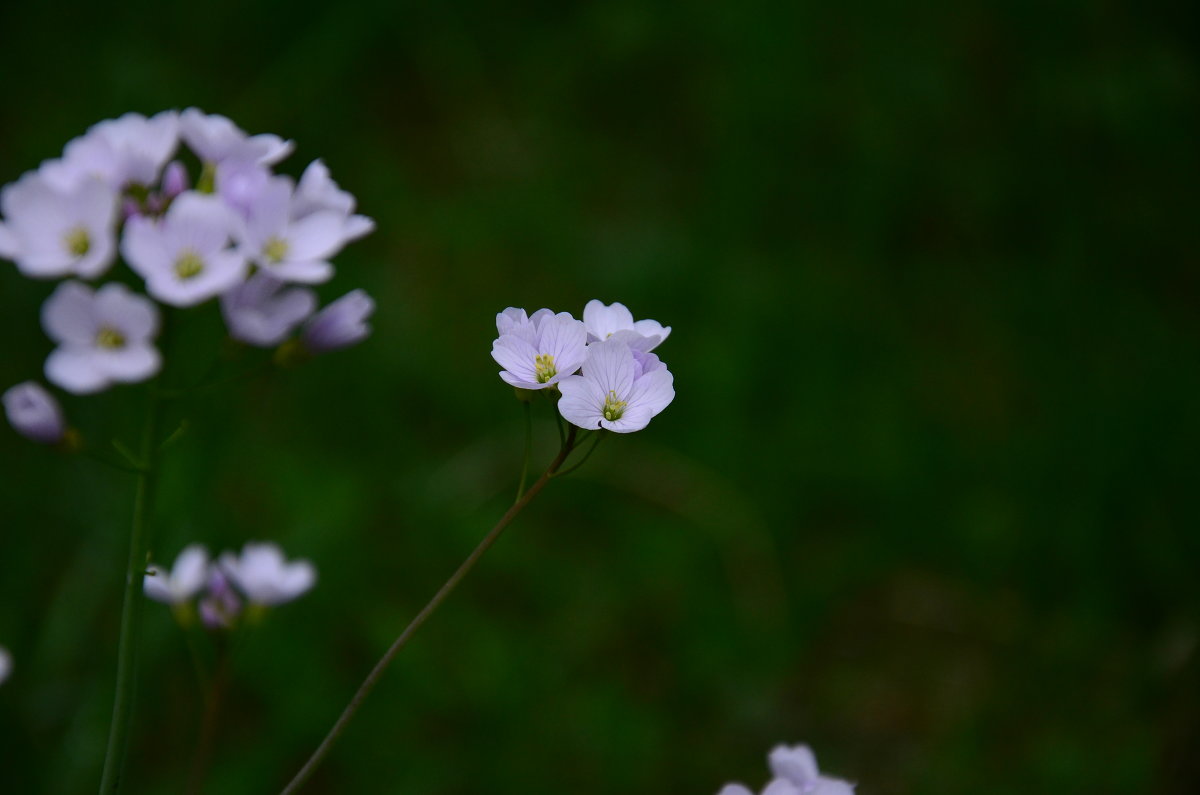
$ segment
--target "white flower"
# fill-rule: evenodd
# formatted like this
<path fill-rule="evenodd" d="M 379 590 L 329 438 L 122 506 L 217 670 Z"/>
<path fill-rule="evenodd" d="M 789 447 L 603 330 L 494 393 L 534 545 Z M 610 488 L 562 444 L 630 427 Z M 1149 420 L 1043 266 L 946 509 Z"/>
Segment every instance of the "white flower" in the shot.
<path fill-rule="evenodd" d="M 510 308 L 497 315 L 497 329 L 500 335 L 493 343 L 492 358 L 505 369 L 498 374 L 507 383 L 520 389 L 537 390 L 555 385 L 578 370 L 584 359 L 586 342 L 586 330 L 584 324 L 565 312 L 556 314 L 547 309 L 540 310 L 527 319 L 524 310 Z"/>
<path fill-rule="evenodd" d="M 217 166 L 215 174 L 215 188 L 218 195 L 245 220 L 251 216 L 257 203 L 270 183 L 273 176 L 270 169 L 252 161 L 234 160 L 225 162 Z"/>
<path fill-rule="evenodd" d="M 674 399 L 673 376 L 657 356 L 634 351 L 619 338 L 589 344 L 581 375 L 566 378 L 558 385 L 562 395 L 557 406 L 563 417 L 575 425 L 587 429 L 603 428 L 621 433 L 633 432 L 643 428 Z"/>
<path fill-rule="evenodd" d="M 316 582 L 316 570 L 308 560 L 300 560 L 289 563 L 285 561 L 282 551 L 275 543 L 250 543 L 245 544 L 240 558 L 229 551 L 221 555 L 220 566 L 251 603 L 267 606 L 276 605 L 293 600 L 310 589 Z"/>
<path fill-rule="evenodd" d="M 315 354 L 324 353 L 354 345 L 366 338 L 371 330 L 366 321 L 374 311 L 375 302 L 365 291 L 357 289 L 332 302 L 315 315 L 306 325 L 302 335 L 302 342 L 308 351 Z"/>
<path fill-rule="evenodd" d="M 291 180 L 285 177 L 273 177 L 253 204 L 242 232 L 242 244 L 245 255 L 279 280 L 302 283 L 320 283 L 330 279 L 335 271 L 327 260 L 339 251 L 347 241 L 345 219 L 337 212 L 325 210 L 316 211 L 295 220 L 292 215 L 293 189 Z"/>
<path fill-rule="evenodd" d="M 247 161 L 264 165 L 273 165 L 286 157 L 292 151 L 294 143 L 271 134 L 249 136 L 229 119 L 218 114 L 207 114 L 195 108 L 187 108 L 180 116 L 181 135 L 190 148 L 205 162 L 215 164 L 231 160 Z"/>
<path fill-rule="evenodd" d="M 0 226 L 0 256 L 14 260 L 22 274 L 36 278 L 56 278 L 69 275 L 94 278 L 106 271 L 116 255 L 115 228 L 118 209 L 117 193 L 98 179 L 86 179 L 69 191 L 53 187 L 36 172 L 28 172 L 17 182 L 6 186 L 0 194 L 0 204 L 5 220 Z"/>
<path fill-rule="evenodd" d="M 0 647 L 0 685 L 8 678 L 11 673 L 13 666 L 12 658 L 10 653 L 4 647 Z"/>
<path fill-rule="evenodd" d="M 129 265 L 146 280 L 147 291 L 162 302 L 181 307 L 195 305 L 230 289 L 244 278 L 247 265 L 242 253 L 231 246 L 231 234 L 238 221 L 219 198 L 186 191 L 175 199 L 164 217 L 158 220 L 140 216 L 129 219 L 122 242 L 122 252 Z"/>
<path fill-rule="evenodd" d="M 762 791 L 762 795 L 853 795 L 855 785 L 842 780 L 820 775 L 814 755 L 807 745 L 788 746 L 779 745 L 769 754 L 769 762 L 774 778 Z M 731 784 L 725 786 L 717 795 L 753 795 L 752 791 L 740 784 Z"/>
<path fill-rule="evenodd" d="M 293 221 L 321 211 L 333 211 L 344 219 L 343 236 L 347 242 L 357 239 L 373 231 L 375 224 L 371 218 L 353 213 L 357 202 L 352 194 L 340 189 L 336 182 L 332 180 L 329 170 L 320 159 L 314 161 L 305 169 L 296 188 L 291 209 Z"/>
<path fill-rule="evenodd" d="M 208 580 L 209 560 L 208 551 L 201 545 L 193 544 L 184 548 L 176 558 L 172 569 L 168 571 L 155 564 L 149 566 L 144 577 L 144 591 L 147 597 L 171 605 L 179 605 L 189 601 L 202 589 Z"/>
<path fill-rule="evenodd" d="M 296 327 L 314 312 L 317 305 L 317 297 L 311 289 L 295 287 L 282 290 L 284 283 L 261 271 L 220 297 L 222 312 L 232 338 L 260 347 L 273 347 L 288 338 Z"/>
<path fill-rule="evenodd" d="M 86 134 L 67 143 L 62 160 L 46 161 L 39 170 L 47 181 L 62 190 L 72 190 L 88 178 L 98 178 L 115 191 L 131 185 L 148 187 L 157 183 L 162 169 L 176 149 L 179 137 L 179 117 L 175 111 L 166 111 L 149 118 L 137 113 L 128 113 L 117 119 L 102 121 L 90 128 Z"/>
<path fill-rule="evenodd" d="M 632 314 L 623 304 L 615 302 L 607 306 L 600 301 L 593 299 L 586 304 L 582 318 L 587 328 L 589 342 L 614 338 L 620 339 L 636 350 L 651 351 L 667 338 L 671 331 L 671 327 L 664 327 L 655 320 L 634 321 Z"/>
<path fill-rule="evenodd" d="M 35 382 L 28 381 L 12 387 L 5 392 L 2 399 L 10 423 L 16 431 L 30 440 L 44 444 L 55 444 L 62 440 L 67 427 L 58 401 L 46 390 Z"/>
<path fill-rule="evenodd" d="M 82 394 L 99 391 L 116 382 L 139 382 L 157 373 L 161 364 L 159 353 L 150 342 L 158 332 L 159 314 L 153 302 L 134 294 L 121 284 L 108 284 L 95 291 L 77 282 L 69 281 L 60 285 L 42 307 L 42 324 L 50 338 L 60 346 L 50 354 L 45 364 L 46 377 L 53 383 L 73 393 Z"/>

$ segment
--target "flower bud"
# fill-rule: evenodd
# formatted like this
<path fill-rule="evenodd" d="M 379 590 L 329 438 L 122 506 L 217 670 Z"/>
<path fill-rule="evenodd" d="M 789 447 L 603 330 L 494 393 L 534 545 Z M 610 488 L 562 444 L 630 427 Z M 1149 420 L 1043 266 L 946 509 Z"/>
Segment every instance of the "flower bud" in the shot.
<path fill-rule="evenodd" d="M 2 399 L 9 422 L 18 433 L 33 441 L 43 444 L 56 444 L 63 440 L 67 430 L 61 409 L 56 399 L 46 390 L 36 382 L 28 381 L 10 388 L 4 394 Z"/>
<path fill-rule="evenodd" d="M 331 303 L 315 315 L 306 325 L 300 337 L 306 349 L 315 354 L 328 352 L 354 345 L 367 337 L 371 330 L 366 321 L 373 312 L 375 305 L 373 299 L 359 288 L 345 295 Z"/>

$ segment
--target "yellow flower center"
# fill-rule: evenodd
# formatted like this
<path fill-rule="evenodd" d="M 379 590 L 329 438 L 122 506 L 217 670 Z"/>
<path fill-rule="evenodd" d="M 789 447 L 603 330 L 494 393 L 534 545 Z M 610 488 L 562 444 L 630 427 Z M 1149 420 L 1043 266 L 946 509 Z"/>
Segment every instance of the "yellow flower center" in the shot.
<path fill-rule="evenodd" d="M 283 261 L 289 252 L 289 246 L 288 242 L 277 237 L 271 237 L 266 243 L 263 250 L 263 256 L 270 264 L 277 264 Z"/>
<path fill-rule="evenodd" d="M 64 244 L 68 252 L 75 257 L 83 257 L 90 251 L 91 245 L 90 236 L 88 230 L 82 226 L 76 226 L 64 235 Z"/>
<path fill-rule="evenodd" d="M 187 280 L 199 275 L 204 269 L 205 265 L 203 260 L 193 249 L 184 249 L 175 262 L 174 267 L 175 272 L 180 279 Z"/>
<path fill-rule="evenodd" d="M 554 358 L 552 354 L 536 354 L 535 359 L 536 380 L 540 384 L 545 384 L 557 374 Z"/>
<path fill-rule="evenodd" d="M 99 347 L 107 349 L 119 349 L 125 346 L 126 340 L 123 334 L 118 330 L 110 326 L 104 326 L 99 329 L 96 335 L 95 341 Z"/>
<path fill-rule="evenodd" d="M 620 419 L 627 405 L 627 401 L 618 400 L 614 391 L 610 390 L 606 397 L 603 409 L 603 416 L 606 420 L 613 421 Z"/>

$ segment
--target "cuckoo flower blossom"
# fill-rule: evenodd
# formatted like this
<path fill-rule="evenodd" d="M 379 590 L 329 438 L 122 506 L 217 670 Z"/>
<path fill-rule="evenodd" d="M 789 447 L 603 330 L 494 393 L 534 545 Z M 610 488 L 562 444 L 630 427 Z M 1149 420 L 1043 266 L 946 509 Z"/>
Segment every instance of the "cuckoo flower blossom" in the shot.
<path fill-rule="evenodd" d="M 791 747 L 779 745 L 769 754 L 769 762 L 774 778 L 763 791 L 761 795 L 853 795 L 854 785 L 842 780 L 820 775 L 813 752 L 805 744 Z M 718 795 L 753 795 L 752 791 L 740 784 L 730 784 L 723 788 Z"/>
<path fill-rule="evenodd" d="M 332 302 L 315 315 L 306 325 L 300 337 L 305 349 L 314 354 L 324 353 L 354 345 L 366 338 L 371 330 L 366 321 L 374 311 L 375 303 L 365 291 L 357 289 Z"/>
<path fill-rule="evenodd" d="M 161 221 L 139 216 L 129 220 L 123 240 L 122 252 L 131 267 L 145 279 L 148 293 L 162 302 L 183 307 L 195 305 L 230 289 L 244 278 L 247 264 L 242 254 L 231 246 L 231 233 L 238 221 L 219 199 L 193 192 L 187 192 L 177 197 Z"/>
<path fill-rule="evenodd" d="M 344 216 L 335 211 L 319 210 L 297 219 L 292 217 L 293 189 L 291 180 L 285 177 L 274 177 L 265 186 L 252 207 L 242 233 L 242 244 L 245 255 L 266 271 L 282 281 L 305 283 L 321 283 L 329 280 L 335 270 L 327 260 L 339 251 L 348 240 Z"/>
<path fill-rule="evenodd" d="M 69 189 L 54 187 L 36 172 L 29 172 L 16 182 L 5 187 L 0 194 L 0 204 L 5 220 L 0 226 L 0 256 L 14 261 L 21 273 L 34 278 L 57 278 L 74 274 L 89 279 L 103 274 L 112 263 L 116 252 L 114 227 L 117 219 L 118 204 L 115 192 L 98 179 L 88 179 Z"/>
<path fill-rule="evenodd" d="M 20 434 L 33 441 L 44 444 L 56 444 L 62 440 L 67 428 L 58 402 L 48 391 L 35 382 L 28 381 L 8 389 L 4 394 L 2 399 L 10 424 Z"/>
<path fill-rule="evenodd" d="M 353 195 L 341 189 L 331 177 L 328 167 L 319 159 L 314 161 L 305 169 L 295 190 L 291 210 L 292 220 L 297 220 L 322 211 L 333 211 L 343 218 L 343 236 L 347 242 L 357 239 L 373 231 L 375 224 L 370 217 L 354 214 L 356 202 Z"/>
<path fill-rule="evenodd" d="M 48 358 L 45 364 L 46 377 L 53 383 L 73 393 L 84 394 L 99 391 L 116 382 L 139 382 L 157 373 L 161 364 L 160 355 L 151 343 L 159 327 L 159 313 L 152 301 L 131 292 L 122 284 L 108 284 L 95 291 L 77 282 L 70 281 L 60 285 L 42 307 L 42 323 L 47 333 L 59 346 Z"/>
<path fill-rule="evenodd" d="M 564 379 L 559 385 L 562 396 L 557 406 L 563 417 L 575 425 L 587 429 L 605 428 L 622 434 L 643 429 L 654 416 L 661 412 L 674 398 L 673 377 L 657 356 L 634 351 L 618 338 L 590 344 L 587 348 L 587 357 L 582 366 L 582 374 Z"/>
<path fill-rule="evenodd" d="M 622 340 L 634 350 L 651 351 L 667 338 L 671 331 L 671 327 L 664 327 L 655 320 L 634 321 L 632 313 L 621 302 L 605 306 L 601 301 L 593 299 L 587 303 L 582 317 L 587 328 L 589 342 L 614 338 Z"/>
<path fill-rule="evenodd" d="M 188 108 L 179 115 L 180 132 L 185 142 L 205 163 L 217 164 L 229 161 L 245 161 L 266 165 L 272 165 L 282 160 L 292 151 L 294 143 L 271 134 L 249 136 L 228 118 L 217 114 L 207 114 L 195 108 Z"/>
<path fill-rule="evenodd" d="M 203 624 L 210 629 L 227 629 L 233 626 L 241 609 L 241 602 L 231 586 L 225 573 L 217 566 L 211 566 L 209 572 L 207 592 L 197 606 Z"/>
<path fill-rule="evenodd" d="M 313 313 L 317 304 L 316 295 L 310 289 L 294 287 L 284 289 L 284 283 L 275 279 L 269 274 L 260 271 L 241 284 L 221 296 L 221 308 L 231 336 L 240 341 L 260 347 L 273 347 L 285 341 L 297 326 Z"/>
<path fill-rule="evenodd" d="M 41 166 L 40 172 L 52 185 L 69 191 L 91 177 L 99 179 L 115 191 L 132 186 L 148 187 L 157 183 L 162 169 L 177 148 L 179 137 L 179 118 L 175 111 L 166 111 L 149 118 L 137 113 L 128 113 L 116 119 L 102 121 L 90 128 L 86 134 L 67 143 L 62 159 L 48 161 Z"/>
<path fill-rule="evenodd" d="M 492 358 L 505 369 L 498 374 L 507 383 L 519 389 L 538 390 L 556 385 L 578 370 L 584 359 L 586 342 L 586 330 L 584 324 L 565 312 L 556 314 L 547 309 L 540 310 L 527 319 L 524 310 L 510 308 L 497 315 L 497 328 L 500 335 L 493 343 Z"/>
<path fill-rule="evenodd" d="M 13 667 L 11 654 L 4 647 L 0 647 L 0 685 L 10 676 Z"/>
<path fill-rule="evenodd" d="M 144 577 L 144 591 L 146 596 L 157 601 L 176 606 L 190 601 L 204 586 L 208 576 L 209 558 L 207 551 L 202 546 L 194 544 L 184 548 L 176 558 L 172 569 L 168 571 L 155 564 L 149 566 Z"/>
<path fill-rule="evenodd" d="M 316 582 L 316 569 L 307 559 L 287 563 L 281 550 L 275 543 L 251 543 L 245 545 L 240 557 L 228 552 L 221 555 L 220 564 L 223 571 L 251 603 L 266 606 L 278 605 L 295 599 L 310 589 Z"/>

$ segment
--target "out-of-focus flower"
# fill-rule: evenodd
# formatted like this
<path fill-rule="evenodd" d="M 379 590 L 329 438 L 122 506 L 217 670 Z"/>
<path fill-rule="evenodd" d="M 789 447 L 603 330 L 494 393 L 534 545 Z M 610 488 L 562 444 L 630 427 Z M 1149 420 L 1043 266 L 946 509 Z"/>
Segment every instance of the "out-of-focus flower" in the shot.
<path fill-rule="evenodd" d="M 129 220 L 122 242 L 122 253 L 132 268 L 146 280 L 147 291 L 161 302 L 182 307 L 194 305 L 228 290 L 243 279 L 246 271 L 246 262 L 240 251 L 231 246 L 231 234 L 238 221 L 219 198 L 188 192 L 177 197 L 161 221 L 138 216 Z"/>
<path fill-rule="evenodd" d="M 207 592 L 199 602 L 198 609 L 202 623 L 209 629 L 227 629 L 233 626 L 241 609 L 241 601 L 231 586 L 226 575 L 218 565 L 209 568 Z"/>
<path fill-rule="evenodd" d="M 547 309 L 539 310 L 530 318 L 525 318 L 523 310 L 510 308 L 497 315 L 497 326 L 500 336 L 493 342 L 492 357 L 504 369 L 498 374 L 505 382 L 520 389 L 537 390 L 553 386 L 577 371 L 584 360 L 586 341 L 585 325 L 566 312 L 554 314 Z"/>
<path fill-rule="evenodd" d="M 371 218 L 353 213 L 357 202 L 353 195 L 341 189 L 331 177 L 328 167 L 319 159 L 314 161 L 305 169 L 296 188 L 292 203 L 291 212 L 294 221 L 318 212 L 333 211 L 343 218 L 343 235 L 346 242 L 357 239 L 373 231 L 375 224 Z"/>
<path fill-rule="evenodd" d="M 33 441 L 44 444 L 56 444 L 62 440 L 66 432 L 66 425 L 61 408 L 57 400 L 38 383 L 28 381 L 9 388 L 4 394 L 2 399 L 9 422 L 18 433 Z"/>
<path fill-rule="evenodd" d="M 233 160 L 247 161 L 264 165 L 272 165 L 282 160 L 292 151 L 294 144 L 273 134 L 263 134 L 250 136 L 229 119 L 217 114 L 206 114 L 196 108 L 189 108 L 180 113 L 180 131 L 185 143 L 206 163 L 217 164 Z"/>
<path fill-rule="evenodd" d="M 621 433 L 633 432 L 643 428 L 674 399 L 673 376 L 655 354 L 634 353 L 625 342 L 616 339 L 589 344 L 581 375 L 566 378 L 559 385 L 562 396 L 558 404 L 559 411 L 569 422 L 586 429 L 602 428 Z"/>
<path fill-rule="evenodd" d="M 62 190 L 73 190 L 87 179 L 98 178 L 115 191 L 131 186 L 148 187 L 157 184 L 161 171 L 176 149 L 179 138 L 179 117 L 175 111 L 164 111 L 150 118 L 136 113 L 128 113 L 116 119 L 102 121 L 90 128 L 86 134 L 68 143 L 60 160 L 46 161 L 39 170 L 49 183 Z"/>
<path fill-rule="evenodd" d="M 363 290 L 359 289 L 350 292 L 329 304 L 309 320 L 301 335 L 302 344 L 307 351 L 314 354 L 324 353 L 354 345 L 366 338 L 371 330 L 367 322 L 375 307 L 374 300 Z"/>
<path fill-rule="evenodd" d="M 220 557 L 220 566 L 234 584 L 251 603 L 264 606 L 273 606 L 293 600 L 309 590 L 316 583 L 316 569 L 308 560 L 286 561 L 279 546 L 273 543 L 260 543 L 250 542 L 245 545 L 240 557 L 228 552 Z"/>
<path fill-rule="evenodd" d="M 329 280 L 335 271 L 327 260 L 339 251 L 347 241 L 344 217 L 337 212 L 326 210 L 315 211 L 298 219 L 292 219 L 291 210 L 293 189 L 291 180 L 285 177 L 273 177 L 254 202 L 241 234 L 245 256 L 280 280 L 303 283 L 319 283 Z"/>
<path fill-rule="evenodd" d="M 762 795 L 853 795 L 854 785 L 842 780 L 820 775 L 814 755 L 807 745 L 788 746 L 779 745 L 769 754 L 769 762 L 774 778 L 762 791 Z M 728 784 L 717 795 L 753 795 L 752 791 L 740 784 Z"/>
<path fill-rule="evenodd" d="M 184 548 L 176 558 L 173 566 L 169 571 L 155 564 L 149 566 L 144 577 L 144 591 L 146 596 L 157 601 L 176 606 L 181 605 L 191 600 L 204 586 L 207 579 L 209 564 L 209 555 L 203 546 L 194 544 Z"/>
<path fill-rule="evenodd" d="M 94 291 L 78 282 L 70 281 L 60 285 L 42 306 L 42 325 L 50 338 L 58 344 L 45 363 L 45 374 L 51 382 L 73 393 L 84 394 L 99 391 L 116 382 L 139 382 L 157 373 L 161 365 L 161 357 L 151 342 L 158 330 L 159 314 L 154 304 L 145 298 L 134 294 L 121 284 L 108 284 Z"/>
<path fill-rule="evenodd" d="M 236 339 L 258 347 L 273 347 L 287 339 L 298 325 L 313 313 L 317 305 L 317 299 L 313 290 L 297 287 L 283 289 L 284 283 L 261 271 L 221 296 L 221 308 L 231 336 Z"/>
<path fill-rule="evenodd" d="M 632 313 L 623 304 L 615 302 L 607 306 L 600 301 L 593 299 L 586 304 L 582 318 L 587 328 L 589 342 L 614 338 L 619 339 L 635 350 L 651 351 L 667 338 L 671 331 L 671 327 L 664 327 L 655 320 L 646 320 L 634 321 Z"/>
<path fill-rule="evenodd" d="M 13 665 L 11 654 L 4 647 L 0 647 L 0 685 L 8 678 L 12 671 Z"/>
<path fill-rule="evenodd" d="M 73 274 L 89 279 L 99 276 L 112 264 L 116 251 L 114 227 L 119 209 L 116 192 L 98 179 L 86 179 L 69 190 L 54 187 L 36 172 L 29 172 L 16 182 L 5 187 L 0 194 L 0 204 L 5 220 L 0 226 L 0 256 L 14 261 L 23 274 L 36 278 L 56 278 Z"/>

